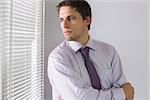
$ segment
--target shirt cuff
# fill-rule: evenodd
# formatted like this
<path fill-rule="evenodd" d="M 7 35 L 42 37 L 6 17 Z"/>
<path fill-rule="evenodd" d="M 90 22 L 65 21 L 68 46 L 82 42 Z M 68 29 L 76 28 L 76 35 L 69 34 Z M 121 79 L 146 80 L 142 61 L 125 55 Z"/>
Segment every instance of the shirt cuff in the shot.
<path fill-rule="evenodd" d="M 122 88 L 118 88 L 113 90 L 112 89 L 113 95 L 113 96 L 115 99 L 116 100 L 125 100 L 126 96 L 125 98 L 124 90 Z"/>

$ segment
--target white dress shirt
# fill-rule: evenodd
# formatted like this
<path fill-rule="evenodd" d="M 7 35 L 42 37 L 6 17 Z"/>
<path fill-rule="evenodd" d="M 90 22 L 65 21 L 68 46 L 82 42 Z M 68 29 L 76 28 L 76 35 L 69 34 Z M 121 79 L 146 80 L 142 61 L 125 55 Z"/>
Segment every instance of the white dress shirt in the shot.
<path fill-rule="evenodd" d="M 116 51 L 111 45 L 101 42 L 95 40 L 89 39 L 88 43 L 85 45 L 91 48 L 89 52 L 89 54 L 90 58 L 94 65 L 99 76 L 102 87 L 100 91 L 96 89 L 94 89 L 91 85 L 90 78 L 86 68 L 84 64 L 84 60 L 81 53 L 77 51 L 82 47 L 84 46 L 79 43 L 74 41 L 65 41 L 54 49 L 50 54 L 49 56 L 48 63 L 48 75 L 50 82 L 52 86 L 52 92 L 53 100 L 57 100 L 57 98 L 60 94 L 64 99 L 65 100 L 125 100 L 125 96 L 123 90 L 123 89 L 119 87 L 124 83 L 126 83 L 126 79 L 123 73 L 120 59 Z"/>

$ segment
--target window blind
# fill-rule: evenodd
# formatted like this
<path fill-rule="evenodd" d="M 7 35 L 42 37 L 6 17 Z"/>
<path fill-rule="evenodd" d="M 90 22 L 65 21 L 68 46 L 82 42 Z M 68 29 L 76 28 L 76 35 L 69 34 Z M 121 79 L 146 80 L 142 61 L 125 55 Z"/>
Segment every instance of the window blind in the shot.
<path fill-rule="evenodd" d="M 43 61 L 44 57 L 43 48 L 44 45 L 43 40 L 43 18 L 44 13 L 43 10 L 44 6 L 44 1 L 42 0 L 1 0 L 0 3 L 0 7 L 2 8 L 0 11 L 1 21 L 0 19 L 1 30 L 0 37 L 1 35 L 0 42 L 1 46 L 0 53 L 1 57 L 0 59 L 0 63 L 2 66 L 2 81 L 1 85 L 2 89 L 2 99 L 5 100 L 42 100 L 44 97 L 44 68 Z"/>
<path fill-rule="evenodd" d="M 2 100 L 2 47 L 3 43 L 2 45 L 2 38 L 3 40 L 2 35 L 2 5 L 1 4 L 2 4 L 0 0 L 0 99 L 1 100 Z"/>

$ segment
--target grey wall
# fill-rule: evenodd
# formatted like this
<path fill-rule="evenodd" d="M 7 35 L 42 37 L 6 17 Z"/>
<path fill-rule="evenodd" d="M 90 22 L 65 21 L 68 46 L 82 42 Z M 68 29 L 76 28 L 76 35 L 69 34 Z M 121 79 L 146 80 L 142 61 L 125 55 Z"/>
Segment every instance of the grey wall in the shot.
<path fill-rule="evenodd" d="M 148 46 L 148 3 L 144 0 L 87 0 L 91 4 L 93 13 L 93 20 L 90 32 L 92 38 L 109 43 L 115 47 L 119 53 L 122 61 L 124 71 L 128 80 L 129 81 L 134 85 L 135 89 L 135 100 L 148 100 Z M 47 66 L 47 59 L 48 55 L 53 48 L 63 41 L 63 37 L 58 21 L 57 17 L 57 12 L 55 7 L 58 3 L 58 2 L 62 0 L 46 0 L 46 14 L 45 21 L 46 19 L 45 28 L 45 100 L 51 100 L 51 90 L 49 82 L 47 78 L 47 72 L 46 74 Z"/>
<path fill-rule="evenodd" d="M 46 2 L 45 20 L 45 40 L 44 38 L 45 48 L 44 52 L 45 58 L 44 56 L 45 61 L 44 66 L 45 64 L 45 79 L 44 77 L 45 82 L 44 84 L 45 100 L 52 100 L 51 97 L 51 89 L 48 78 L 47 77 L 47 59 L 49 54 L 51 50 L 55 48 L 57 45 L 63 41 L 63 36 L 60 29 L 57 17 L 58 17 L 57 15 L 56 6 L 58 2 L 57 2 L 54 0 L 51 1 L 49 0 L 44 1 Z"/>
<path fill-rule="evenodd" d="M 149 76 L 148 74 L 149 78 L 148 77 L 149 80 L 149 85 L 150 83 L 150 18 L 149 20 L 150 16 L 150 0 L 148 0 L 148 68 Z M 149 88 L 149 92 L 147 93 L 150 93 L 150 84 L 148 90 Z M 150 100 L 150 95 L 148 95 L 149 97 Z"/>

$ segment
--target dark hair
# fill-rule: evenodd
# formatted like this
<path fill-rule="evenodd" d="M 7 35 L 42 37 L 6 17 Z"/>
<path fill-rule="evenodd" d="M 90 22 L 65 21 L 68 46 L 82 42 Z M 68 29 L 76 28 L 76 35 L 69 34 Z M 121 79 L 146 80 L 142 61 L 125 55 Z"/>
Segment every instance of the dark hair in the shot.
<path fill-rule="evenodd" d="M 76 9 L 76 11 L 78 11 L 81 15 L 83 19 L 87 19 L 85 18 L 89 16 L 91 17 L 92 16 L 91 9 L 91 8 L 88 2 L 84 0 L 64 0 L 57 5 L 58 14 L 59 12 L 61 7 L 65 6 L 69 6 Z M 88 30 L 90 30 L 90 23 L 88 26 Z"/>

